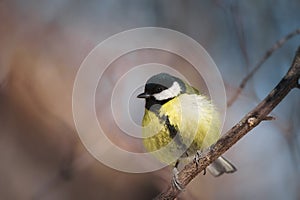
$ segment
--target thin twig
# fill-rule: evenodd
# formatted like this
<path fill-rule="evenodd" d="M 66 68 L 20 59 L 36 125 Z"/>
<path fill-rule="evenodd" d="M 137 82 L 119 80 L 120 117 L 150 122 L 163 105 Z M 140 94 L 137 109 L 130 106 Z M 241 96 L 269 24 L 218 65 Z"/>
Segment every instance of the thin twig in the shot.
<path fill-rule="evenodd" d="M 210 164 L 225 152 L 245 135 L 255 127 L 261 122 L 268 117 L 269 113 L 279 104 L 292 89 L 297 87 L 300 76 L 300 45 L 297 51 L 293 62 L 290 68 L 287 73 L 272 91 L 268 95 L 268 96 L 251 111 L 247 114 L 234 126 L 225 134 L 207 151 L 203 153 L 198 163 L 191 162 L 185 166 L 183 170 L 178 174 L 178 180 L 182 186 L 187 186 L 192 179 L 194 178 Z M 170 184 L 166 191 L 163 192 L 156 197 L 156 199 L 163 200 L 176 198 L 180 193 L 181 191 L 174 187 L 173 184 Z"/>
<path fill-rule="evenodd" d="M 262 120 L 267 121 L 275 120 L 276 118 L 272 116 L 267 116 Z"/>
<path fill-rule="evenodd" d="M 300 28 L 298 29 L 297 29 L 276 42 L 265 54 L 252 70 L 249 72 L 241 82 L 238 88 L 230 100 L 228 101 L 227 106 L 230 107 L 235 102 L 247 83 L 253 76 L 261 67 L 266 60 L 278 49 L 284 45 L 288 40 L 299 34 L 300 34 Z"/>

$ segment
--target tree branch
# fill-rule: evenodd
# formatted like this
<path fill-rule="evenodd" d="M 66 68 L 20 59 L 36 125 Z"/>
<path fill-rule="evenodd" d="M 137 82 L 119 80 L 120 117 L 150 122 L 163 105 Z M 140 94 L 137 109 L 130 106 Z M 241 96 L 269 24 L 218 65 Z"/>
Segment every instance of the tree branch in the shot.
<path fill-rule="evenodd" d="M 268 115 L 286 96 L 293 88 L 299 87 L 300 69 L 300 45 L 290 68 L 287 73 L 277 85 L 268 95 L 268 96 L 251 111 L 247 114 L 234 126 L 215 143 L 210 149 L 203 153 L 197 166 L 196 163 L 192 162 L 186 165 L 182 171 L 178 175 L 178 180 L 182 186 L 187 186 L 192 179 L 194 178 L 210 164 L 225 152 L 245 135 L 255 127 L 262 121 L 270 119 Z M 181 191 L 176 188 L 171 184 L 164 192 L 155 198 L 161 200 L 174 199 L 179 195 Z"/>
<path fill-rule="evenodd" d="M 247 83 L 253 76 L 261 67 L 266 60 L 278 49 L 282 46 L 290 39 L 299 34 L 300 34 L 300 28 L 297 29 L 276 42 L 265 54 L 252 70 L 249 72 L 241 82 L 237 90 L 233 95 L 231 99 L 228 101 L 227 106 L 230 107 L 236 100 L 242 91 L 245 87 Z"/>

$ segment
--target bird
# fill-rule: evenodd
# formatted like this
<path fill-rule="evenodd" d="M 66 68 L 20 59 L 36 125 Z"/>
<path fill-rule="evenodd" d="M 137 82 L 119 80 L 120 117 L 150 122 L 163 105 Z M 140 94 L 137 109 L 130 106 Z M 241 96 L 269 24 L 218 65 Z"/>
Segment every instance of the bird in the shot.
<path fill-rule="evenodd" d="M 145 109 L 142 121 L 142 126 L 143 144 L 146 151 L 151 153 L 161 162 L 169 164 L 173 167 L 173 183 L 178 189 L 182 189 L 182 187 L 177 179 L 179 162 L 187 158 L 196 158 L 202 152 L 207 149 L 219 139 L 220 135 L 220 123 L 219 114 L 213 102 L 206 96 L 200 93 L 196 88 L 179 78 L 166 73 L 159 73 L 149 78 L 146 82 L 143 92 L 136 97 L 145 99 Z M 213 176 L 217 177 L 225 173 L 234 173 L 237 169 L 232 163 L 222 156 L 221 156 L 206 168 Z"/>

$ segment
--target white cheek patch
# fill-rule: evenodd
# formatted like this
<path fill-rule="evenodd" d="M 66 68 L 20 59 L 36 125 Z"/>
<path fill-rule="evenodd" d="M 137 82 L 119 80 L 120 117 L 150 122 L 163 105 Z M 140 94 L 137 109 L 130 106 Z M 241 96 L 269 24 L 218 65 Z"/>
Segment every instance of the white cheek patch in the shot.
<path fill-rule="evenodd" d="M 168 99 L 173 98 L 179 95 L 181 91 L 181 89 L 179 83 L 175 81 L 171 87 L 165 90 L 164 90 L 161 92 L 153 95 L 157 101 L 158 99 L 159 101 Z"/>

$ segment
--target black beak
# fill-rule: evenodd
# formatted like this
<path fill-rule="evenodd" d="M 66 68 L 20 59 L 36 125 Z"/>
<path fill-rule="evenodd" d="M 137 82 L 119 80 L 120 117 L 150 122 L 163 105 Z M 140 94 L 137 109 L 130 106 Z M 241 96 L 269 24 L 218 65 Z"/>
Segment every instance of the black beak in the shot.
<path fill-rule="evenodd" d="M 138 95 L 137 98 L 145 98 L 145 99 L 150 97 L 151 95 L 147 93 L 142 93 Z"/>

